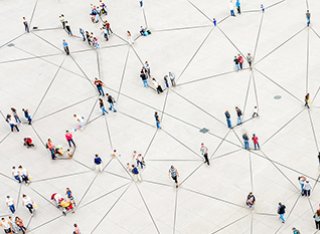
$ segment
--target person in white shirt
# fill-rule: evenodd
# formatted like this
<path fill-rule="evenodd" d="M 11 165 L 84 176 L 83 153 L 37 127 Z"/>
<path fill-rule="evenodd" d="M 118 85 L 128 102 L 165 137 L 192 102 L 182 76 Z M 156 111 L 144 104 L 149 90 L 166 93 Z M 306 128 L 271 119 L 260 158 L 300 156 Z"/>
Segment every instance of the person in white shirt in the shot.
<path fill-rule="evenodd" d="M 30 197 L 24 194 L 22 196 L 22 202 L 23 206 L 25 206 L 29 211 L 32 216 L 34 212 L 34 208 L 33 206 L 34 202 L 32 201 Z"/>
<path fill-rule="evenodd" d="M 30 184 L 29 176 L 28 172 L 26 168 L 24 168 L 20 165 L 18 168 L 18 170 L 19 174 L 22 179 L 22 181 L 26 183 L 27 185 Z"/>
<path fill-rule="evenodd" d="M 13 234 L 11 227 L 11 225 L 10 221 L 6 220 L 3 216 L 3 218 L 1 218 L 1 220 L 0 224 L 4 230 L 5 233 L 9 234 Z"/>
<path fill-rule="evenodd" d="M 236 16 L 234 10 L 234 5 L 232 1 L 233 0 L 231 0 L 229 4 L 230 12 L 231 16 Z"/>
<path fill-rule="evenodd" d="M 82 116 L 80 116 L 76 114 L 73 115 L 73 116 L 77 124 L 76 129 L 75 127 L 74 131 L 80 130 L 84 127 L 85 123 L 85 118 Z"/>
<path fill-rule="evenodd" d="M 210 164 L 208 156 L 208 148 L 203 144 L 205 143 L 201 143 L 200 151 L 205 160 L 205 163 L 209 164 L 207 165 L 209 166 Z"/>
<path fill-rule="evenodd" d="M 20 184 L 22 181 L 22 180 L 19 174 L 18 170 L 14 165 L 12 168 L 12 174 L 15 180 L 19 182 Z"/>
<path fill-rule="evenodd" d="M 12 214 L 14 214 L 16 210 L 15 209 L 14 200 L 9 196 L 7 196 L 6 199 L 6 204 L 7 206 L 10 210 Z"/>
<path fill-rule="evenodd" d="M 304 184 L 303 190 L 304 194 L 302 195 L 309 197 L 311 192 L 312 187 L 311 186 L 308 180 L 306 180 Z"/>

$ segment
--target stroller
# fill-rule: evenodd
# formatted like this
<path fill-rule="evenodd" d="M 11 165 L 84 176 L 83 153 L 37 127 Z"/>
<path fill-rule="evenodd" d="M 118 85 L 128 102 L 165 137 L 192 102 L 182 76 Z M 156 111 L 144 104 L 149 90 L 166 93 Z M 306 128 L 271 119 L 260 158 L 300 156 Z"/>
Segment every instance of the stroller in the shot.
<path fill-rule="evenodd" d="M 67 213 L 72 212 L 74 213 L 74 207 L 71 201 L 62 197 L 60 194 L 56 193 L 55 193 L 51 195 L 51 199 L 54 203 L 57 208 L 62 211 L 63 215 L 67 216 Z"/>

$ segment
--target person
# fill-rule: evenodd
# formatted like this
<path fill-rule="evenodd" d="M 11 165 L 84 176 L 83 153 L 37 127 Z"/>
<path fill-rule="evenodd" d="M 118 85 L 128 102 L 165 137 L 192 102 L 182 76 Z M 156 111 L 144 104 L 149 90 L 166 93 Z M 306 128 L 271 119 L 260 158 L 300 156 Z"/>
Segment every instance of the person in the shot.
<path fill-rule="evenodd" d="M 140 31 L 139 31 L 141 36 L 147 36 L 151 34 L 151 31 L 149 29 L 145 28 L 142 26 L 140 26 Z"/>
<path fill-rule="evenodd" d="M 23 17 L 23 23 L 25 28 L 25 32 L 29 33 L 30 31 L 29 30 L 29 26 L 27 21 L 25 17 Z"/>
<path fill-rule="evenodd" d="M 280 202 L 279 201 L 277 213 L 279 214 L 279 217 L 283 224 L 284 222 L 285 224 L 285 219 L 284 217 L 286 206 L 284 205 Z"/>
<path fill-rule="evenodd" d="M 320 152 L 318 152 L 318 156 L 319 166 L 320 164 Z"/>
<path fill-rule="evenodd" d="M 85 34 L 88 45 L 91 46 L 91 40 L 90 35 L 88 31 L 86 31 Z"/>
<path fill-rule="evenodd" d="M 232 0 L 230 0 L 229 6 L 230 10 L 230 15 L 232 16 L 236 16 L 234 12 L 234 8 Z"/>
<path fill-rule="evenodd" d="M 237 57 L 238 56 L 234 56 L 234 61 L 233 59 L 235 66 L 235 70 L 238 71 L 240 70 L 239 61 Z"/>
<path fill-rule="evenodd" d="M 301 234 L 299 230 L 294 227 L 292 228 L 293 234 Z"/>
<path fill-rule="evenodd" d="M 30 213 L 32 217 L 34 213 L 34 203 L 29 196 L 28 196 L 24 194 L 22 196 L 22 202 L 23 206 L 25 206 L 28 210 Z"/>
<path fill-rule="evenodd" d="M 239 14 L 241 14 L 241 5 L 240 0 L 236 0 L 236 6 L 238 15 Z"/>
<path fill-rule="evenodd" d="M 237 125 L 241 125 L 242 123 L 242 111 L 239 109 L 241 108 L 235 107 L 236 112 L 237 116 Z"/>
<path fill-rule="evenodd" d="M 63 14 L 62 13 L 59 17 L 59 19 L 62 25 L 63 29 L 65 29 L 65 18 Z"/>
<path fill-rule="evenodd" d="M 262 5 L 261 3 L 260 8 L 263 14 L 265 11 L 265 9 L 263 3 Z"/>
<path fill-rule="evenodd" d="M 157 129 L 161 129 L 160 121 L 159 116 L 157 112 L 155 112 L 154 117 L 155 117 L 156 125 Z"/>
<path fill-rule="evenodd" d="M 9 234 L 13 234 L 13 233 L 10 221 L 8 220 L 3 217 L 2 216 L 0 224 L 4 230 L 5 233 Z"/>
<path fill-rule="evenodd" d="M 315 221 L 317 231 L 318 230 L 320 230 L 320 210 L 318 209 L 315 213 L 313 217 Z"/>
<path fill-rule="evenodd" d="M 74 207 L 76 205 L 75 202 L 75 201 L 72 191 L 71 192 L 70 188 L 66 188 L 66 195 L 69 200 L 70 200 Z"/>
<path fill-rule="evenodd" d="M 23 182 L 25 182 L 26 185 L 30 184 L 29 174 L 26 168 L 24 168 L 20 165 L 19 164 L 18 171 L 20 176 Z"/>
<path fill-rule="evenodd" d="M 143 169 L 145 165 L 144 156 L 143 158 L 142 154 L 138 154 L 136 157 L 137 166 L 138 168 L 140 164 L 141 169 Z"/>
<path fill-rule="evenodd" d="M 248 53 L 246 58 L 249 65 L 249 67 L 252 71 L 252 66 L 253 58 L 250 53 Z"/>
<path fill-rule="evenodd" d="M 144 71 L 144 69 L 141 69 L 140 76 L 143 82 L 144 87 L 147 88 L 148 86 L 148 78 Z"/>
<path fill-rule="evenodd" d="M 254 106 L 253 111 L 252 118 L 259 117 L 258 111 L 258 107 L 256 106 Z"/>
<path fill-rule="evenodd" d="M 101 112 L 102 110 L 102 115 L 108 114 L 107 110 L 105 108 L 103 100 L 101 98 L 97 99 L 99 100 L 99 105 Z"/>
<path fill-rule="evenodd" d="M 311 22 L 311 12 L 310 14 L 309 10 L 307 10 L 306 15 L 307 22 L 307 26 L 309 27 Z"/>
<path fill-rule="evenodd" d="M 215 28 L 217 26 L 217 22 L 216 18 L 213 18 L 213 24 Z"/>
<path fill-rule="evenodd" d="M 76 146 L 76 145 L 73 139 L 73 137 L 72 133 L 70 133 L 67 129 L 66 132 L 65 137 L 68 143 L 69 147 L 72 147 L 72 144 L 75 148 Z"/>
<path fill-rule="evenodd" d="M 251 192 L 247 195 L 246 204 L 249 208 L 252 208 L 254 205 L 256 199 L 252 192 Z"/>
<path fill-rule="evenodd" d="M 74 230 L 73 234 L 80 234 L 80 230 L 77 224 L 72 225 L 74 226 Z"/>
<path fill-rule="evenodd" d="M 17 110 L 13 107 L 11 107 L 11 111 L 14 118 L 16 122 L 16 123 L 20 124 L 21 122 L 21 121 L 17 113 Z"/>
<path fill-rule="evenodd" d="M 209 167 L 210 164 L 208 156 L 208 148 L 203 144 L 205 143 L 201 143 L 200 151 L 205 160 L 205 164 L 206 162 Z"/>
<path fill-rule="evenodd" d="M 170 72 L 169 71 L 169 76 L 172 86 L 175 87 L 176 86 L 175 77 L 174 73 Z"/>
<path fill-rule="evenodd" d="M 159 94 L 163 92 L 163 90 L 161 86 L 156 80 L 155 78 L 152 78 L 152 82 L 157 91 L 158 95 Z"/>
<path fill-rule="evenodd" d="M 244 148 L 247 150 L 249 150 L 249 139 L 247 134 L 245 132 L 242 136 L 242 137 L 244 141 Z"/>
<path fill-rule="evenodd" d="M 15 222 L 22 232 L 24 234 L 26 233 L 27 229 L 24 225 L 23 220 L 20 218 L 16 216 L 15 218 Z"/>
<path fill-rule="evenodd" d="M 79 28 L 79 33 L 81 34 L 83 41 L 86 41 L 85 32 L 82 28 Z"/>
<path fill-rule="evenodd" d="M 225 115 L 227 123 L 228 128 L 230 128 L 231 130 L 232 126 L 231 120 L 231 116 L 229 112 L 229 111 L 225 111 Z"/>
<path fill-rule="evenodd" d="M 168 87 L 169 89 L 168 76 L 169 75 L 166 75 L 164 77 L 164 81 L 167 89 Z"/>
<path fill-rule="evenodd" d="M 55 150 L 56 152 L 55 147 L 51 139 L 49 137 L 48 141 L 47 139 L 46 148 L 50 151 L 52 160 L 55 160 L 56 159 L 55 152 Z"/>
<path fill-rule="evenodd" d="M 19 228 L 17 224 L 16 224 L 11 216 L 8 216 L 9 222 L 10 222 L 13 233 L 15 234 L 19 233 L 20 229 L 20 226 Z"/>
<path fill-rule="evenodd" d="M 145 61 L 144 65 L 143 66 L 149 78 L 151 77 L 151 71 L 150 66 L 148 62 L 149 61 Z"/>
<path fill-rule="evenodd" d="M 133 163 L 131 166 L 131 173 L 133 174 L 133 178 L 135 182 L 141 182 L 142 180 L 140 173 L 138 169 L 138 167 L 136 167 Z"/>
<path fill-rule="evenodd" d="M 140 7 L 142 8 L 143 6 L 143 0 L 139 0 Z"/>
<path fill-rule="evenodd" d="M 15 215 L 15 211 L 16 211 L 14 202 L 13 197 L 12 199 L 9 195 L 7 196 L 6 197 L 6 201 L 5 201 L 7 206 L 13 215 L 14 213 Z"/>
<path fill-rule="evenodd" d="M 114 158 L 119 157 L 117 156 L 121 156 L 122 155 L 118 154 L 117 150 L 115 149 L 114 148 L 111 154 L 111 157 Z"/>
<path fill-rule="evenodd" d="M 36 146 L 33 144 L 32 138 L 28 137 L 26 137 L 25 136 L 23 145 L 27 147 L 28 148 Z"/>
<path fill-rule="evenodd" d="M 258 137 L 254 134 L 253 133 L 252 139 L 254 146 L 254 150 L 260 150 L 260 145 L 259 144 Z"/>
<path fill-rule="evenodd" d="M 77 114 L 73 114 L 73 118 L 74 118 L 77 124 L 75 129 L 73 130 L 75 131 L 80 130 L 84 127 L 85 123 L 85 118 L 82 116 L 78 116 Z"/>
<path fill-rule="evenodd" d="M 15 128 L 18 133 L 20 131 L 17 125 L 17 122 L 14 120 L 12 118 L 10 114 L 9 113 L 6 117 L 6 122 L 8 122 L 12 133 L 13 131 L 14 133 L 14 130 Z"/>
<path fill-rule="evenodd" d="M 103 88 L 104 84 L 100 79 L 96 78 L 95 77 L 94 84 L 96 87 L 98 91 L 100 97 L 101 95 L 102 97 L 106 95 L 105 94 Z"/>
<path fill-rule="evenodd" d="M 301 195 L 304 196 L 304 187 L 306 179 L 306 177 L 304 176 L 299 176 L 298 179 L 300 185 Z"/>
<path fill-rule="evenodd" d="M 100 173 L 102 170 L 102 160 L 99 156 L 98 154 L 95 154 L 94 162 L 95 166 L 95 170 L 99 171 Z"/>
<path fill-rule="evenodd" d="M 69 47 L 67 42 L 64 40 L 63 41 L 63 47 L 66 54 L 67 55 L 71 54 L 70 53 Z"/>
<path fill-rule="evenodd" d="M 130 45 L 133 44 L 134 44 L 134 42 L 130 31 L 127 31 L 127 38 Z"/>
<path fill-rule="evenodd" d="M 107 99 L 107 101 L 109 104 L 109 110 L 114 112 L 118 112 L 117 111 L 114 106 L 115 106 L 116 101 L 115 100 L 111 95 L 107 93 L 106 95 Z"/>
<path fill-rule="evenodd" d="M 311 192 L 312 187 L 311 186 L 308 180 L 306 180 L 304 184 L 303 190 L 304 194 L 304 196 L 309 197 Z"/>
<path fill-rule="evenodd" d="M 101 30 L 105 39 L 107 40 L 105 41 L 109 41 L 109 35 L 108 30 L 104 27 L 102 28 L 101 29 Z"/>
<path fill-rule="evenodd" d="M 244 69 L 243 68 L 243 64 L 244 62 L 243 55 L 242 57 L 239 53 L 237 59 L 238 57 L 238 59 L 240 70 Z"/>
<path fill-rule="evenodd" d="M 177 189 L 178 187 L 178 180 L 179 174 L 176 168 L 172 165 L 171 166 L 169 170 L 169 176 L 171 176 L 171 178 L 175 181 L 176 187 Z"/>
<path fill-rule="evenodd" d="M 310 96 L 308 92 L 305 97 L 305 105 L 304 106 L 308 108 L 309 109 L 310 109 L 309 102 Z"/>
<path fill-rule="evenodd" d="M 29 125 L 33 124 L 32 123 L 32 119 L 29 113 L 28 109 L 22 109 L 22 110 L 24 113 L 24 115 L 27 120 Z"/>
<path fill-rule="evenodd" d="M 111 28 L 110 23 L 107 21 L 105 21 L 104 24 L 104 26 L 107 30 L 109 35 L 111 35 L 113 32 Z"/>
<path fill-rule="evenodd" d="M 68 21 L 65 21 L 65 30 L 67 31 L 68 35 L 73 36 L 71 29 L 71 28 Z"/>
<path fill-rule="evenodd" d="M 12 174 L 15 180 L 19 182 L 20 183 L 22 183 L 22 180 L 19 174 L 19 173 L 18 169 L 14 166 L 12 168 Z"/>

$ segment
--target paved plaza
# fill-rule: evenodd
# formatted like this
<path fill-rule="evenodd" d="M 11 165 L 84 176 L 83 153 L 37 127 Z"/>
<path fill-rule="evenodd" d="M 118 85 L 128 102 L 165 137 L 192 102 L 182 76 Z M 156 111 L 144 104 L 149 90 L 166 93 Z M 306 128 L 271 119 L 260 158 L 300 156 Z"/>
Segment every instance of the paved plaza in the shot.
<path fill-rule="evenodd" d="M 195 234 L 250 234 L 291 233 L 294 226 L 304 234 L 317 233 L 313 216 L 320 204 L 320 170 L 318 157 L 320 140 L 320 0 L 241 0 L 242 15 L 230 16 L 229 0 L 145 0 L 141 8 L 138 0 L 106 0 L 108 15 L 103 15 L 98 23 L 92 23 L 90 18 L 91 4 L 99 6 L 99 1 L 55 0 L 1 0 L 0 5 L 0 115 L 0 217 L 6 217 L 11 214 L 4 200 L 8 194 L 16 201 L 16 215 L 22 218 L 30 233 L 72 234 L 74 230 L 73 224 L 78 224 L 82 234 L 97 233 L 124 234 L 128 233 L 151 234 L 156 233 Z M 164 89 L 163 77 L 170 72 L 175 73 L 177 86 L 167 88 L 159 95 L 153 87 L 144 88 L 139 73 L 146 60 L 150 65 L 151 73 Z M 72 133 L 77 146 L 71 160 L 52 160 L 46 144 L 48 138 L 66 150 L 68 145 L 64 135 L 67 129 Z M 112 95 L 116 101 L 117 112 L 101 115 L 98 92 L 93 82 L 96 77 L 105 83 L 104 91 Z M 65 194 L 67 186 L 72 190 L 76 202 L 75 213 L 63 214 L 50 199 L 53 193 Z M 144 156 L 146 167 L 140 171 L 142 182 L 136 182 L 126 166 L 135 162 L 132 157 L 134 149 Z M 12 166 L 27 168 L 31 178 L 31 185 L 20 184 L 12 177 Z M 11 132 L 9 124 L 5 120 L 12 107 L 16 108 L 22 121 L 19 125 L 20 132 Z M 100 48 L 96 49 L 82 41 L 79 28 L 92 32 L 98 37 Z M 239 53 L 245 57 L 249 52 L 253 57 L 253 69 L 245 61 L 243 70 L 236 71 L 233 60 Z M 310 182 L 312 188 L 310 197 L 301 196 L 298 176 L 305 176 Z M 22 193 L 30 196 L 37 206 L 35 215 L 31 216 L 22 203 Z M 101 20 L 108 20 L 113 32 L 108 41 L 103 39 Z M 74 35 L 69 37 L 58 18 L 62 13 L 68 21 Z M 200 151 L 201 142 L 207 146 L 211 166 L 206 165 Z M 286 206 L 285 223 L 280 222 L 277 211 L 279 201 Z M 96 172 L 94 165 L 94 154 L 99 154 L 103 162 L 103 172 Z M 169 174 L 171 164 L 179 171 L 178 189 Z M 246 197 L 252 191 L 257 200 L 253 208 L 247 208 Z M 78 130 L 73 114 L 84 117 L 86 125 Z M 33 120 L 32 125 L 28 125 L 23 115 L 22 108 L 28 108 Z M 254 150 L 251 138 L 254 133 L 259 137 L 261 150 Z M 31 137 L 36 147 L 27 149 L 23 144 L 24 137 Z M 243 124 L 238 125 L 235 106 L 243 111 Z M 245 150 L 242 137 L 246 132 L 250 140 L 250 150 Z M 228 128 L 225 115 L 226 110 L 230 111 L 233 128 Z M 141 26 L 148 28 L 152 34 L 142 37 L 139 32 Z M 62 44 L 63 39 L 69 43 L 70 55 L 65 54 Z M 30 27 L 30 33 L 25 32 L 22 17 L 26 17 Z M 310 93 L 310 110 L 304 106 L 306 93 Z M 159 114 L 161 129 L 156 128 L 154 112 Z M 311 25 L 307 28 L 306 17 L 307 8 L 311 13 Z M 134 43 L 127 42 L 127 31 L 131 32 Z M 251 118 L 256 105 L 259 117 Z M 115 157 L 110 156 L 115 148 L 119 154 Z M 217 27 L 213 23 L 213 18 L 217 19 Z M 261 4 L 266 8 L 263 14 Z"/>

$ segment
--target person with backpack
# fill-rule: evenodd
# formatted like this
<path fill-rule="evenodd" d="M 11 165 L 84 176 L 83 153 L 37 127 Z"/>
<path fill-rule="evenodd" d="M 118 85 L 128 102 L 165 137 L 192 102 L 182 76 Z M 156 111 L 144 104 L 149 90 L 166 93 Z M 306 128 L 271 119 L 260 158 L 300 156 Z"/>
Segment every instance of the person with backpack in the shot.
<path fill-rule="evenodd" d="M 285 224 L 285 220 L 286 221 L 284 217 L 286 206 L 284 205 L 280 202 L 279 201 L 277 213 L 279 214 L 279 217 L 283 224 L 284 222 Z"/>

